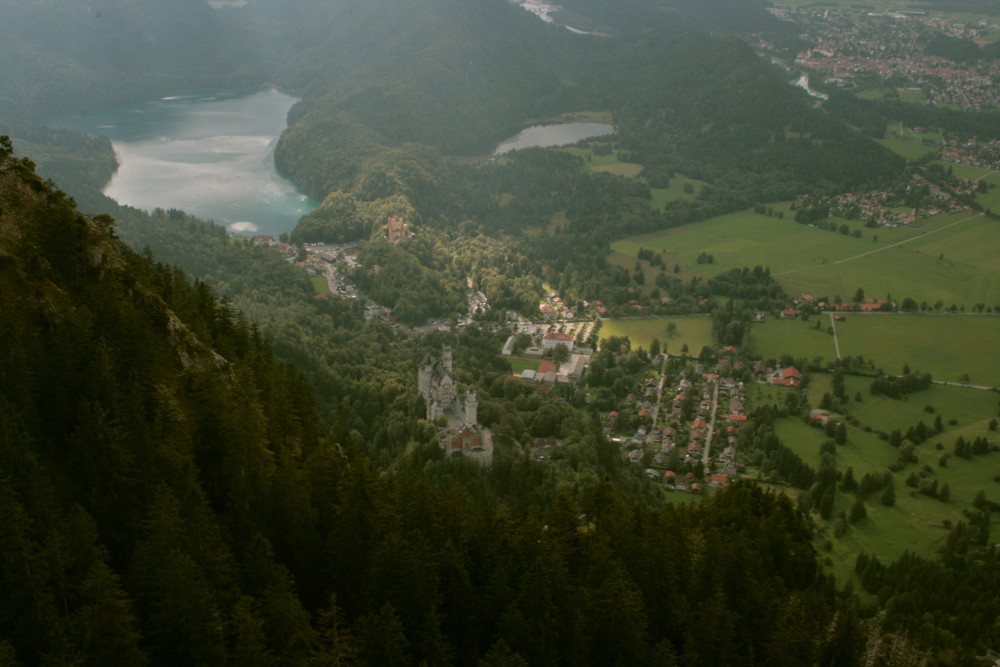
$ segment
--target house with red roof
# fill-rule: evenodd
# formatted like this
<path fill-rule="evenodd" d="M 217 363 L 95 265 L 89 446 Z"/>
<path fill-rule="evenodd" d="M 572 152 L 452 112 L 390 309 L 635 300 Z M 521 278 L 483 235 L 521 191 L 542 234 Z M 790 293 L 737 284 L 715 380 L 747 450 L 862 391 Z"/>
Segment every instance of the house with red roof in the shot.
<path fill-rule="evenodd" d="M 794 367 L 789 367 L 780 369 L 771 374 L 770 379 L 770 383 L 775 385 L 796 388 L 801 384 L 801 374 L 799 370 Z"/>

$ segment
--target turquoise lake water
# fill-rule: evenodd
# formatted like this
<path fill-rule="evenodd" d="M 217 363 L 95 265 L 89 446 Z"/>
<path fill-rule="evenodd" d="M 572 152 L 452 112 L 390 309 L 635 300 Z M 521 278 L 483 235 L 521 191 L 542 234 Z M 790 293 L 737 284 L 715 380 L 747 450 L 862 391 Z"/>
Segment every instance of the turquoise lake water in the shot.
<path fill-rule="evenodd" d="M 286 124 L 287 112 L 297 100 L 274 89 L 251 92 L 216 92 L 172 96 L 131 106 L 96 111 L 50 119 L 48 124 L 109 137 L 121 166 L 102 191 L 120 203 L 147 210 L 176 208 L 227 227 L 232 233 L 277 235 L 293 229 L 299 218 L 320 204 L 299 191 L 295 185 L 276 171 L 273 158 L 274 147 Z"/>

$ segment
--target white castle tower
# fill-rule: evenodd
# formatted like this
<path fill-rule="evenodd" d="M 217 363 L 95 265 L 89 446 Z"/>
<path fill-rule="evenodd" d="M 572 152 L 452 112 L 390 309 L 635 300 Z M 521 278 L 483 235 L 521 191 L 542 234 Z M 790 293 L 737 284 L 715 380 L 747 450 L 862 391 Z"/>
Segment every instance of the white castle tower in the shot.
<path fill-rule="evenodd" d="M 475 391 L 470 390 L 466 392 L 464 406 L 465 418 L 464 420 L 467 425 L 475 425 L 478 423 L 477 412 L 478 403 L 477 396 Z"/>

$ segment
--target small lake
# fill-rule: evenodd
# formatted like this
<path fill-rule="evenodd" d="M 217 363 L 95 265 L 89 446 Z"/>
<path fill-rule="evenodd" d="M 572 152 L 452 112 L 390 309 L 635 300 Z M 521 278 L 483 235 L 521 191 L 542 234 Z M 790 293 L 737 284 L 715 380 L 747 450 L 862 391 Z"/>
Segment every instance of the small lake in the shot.
<path fill-rule="evenodd" d="M 48 124 L 110 138 L 120 166 L 102 192 L 120 203 L 147 210 L 176 208 L 224 226 L 233 233 L 278 235 L 292 230 L 300 217 L 320 204 L 299 191 L 296 186 L 277 172 L 273 157 L 276 141 L 287 125 L 287 113 L 297 99 L 271 89 L 254 92 L 228 92 L 172 96 L 131 106 L 101 110 L 49 119 Z"/>
<path fill-rule="evenodd" d="M 565 123 L 559 124 L 533 126 L 523 130 L 516 135 L 500 143 L 494 151 L 495 156 L 513 150 L 534 147 L 558 146 L 575 143 L 582 139 L 613 134 L 615 130 L 612 125 L 597 123 Z"/>

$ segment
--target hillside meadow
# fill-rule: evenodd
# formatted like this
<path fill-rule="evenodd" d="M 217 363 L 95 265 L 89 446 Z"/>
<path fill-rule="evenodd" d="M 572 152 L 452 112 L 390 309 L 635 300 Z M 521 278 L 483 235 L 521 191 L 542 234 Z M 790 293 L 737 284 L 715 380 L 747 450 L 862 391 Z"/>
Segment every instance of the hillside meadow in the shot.
<path fill-rule="evenodd" d="M 974 497 L 983 489 L 990 498 L 997 496 L 995 477 L 1000 471 L 1000 453 L 994 452 L 966 460 L 953 455 L 954 441 L 960 436 L 968 441 L 983 436 L 995 442 L 997 433 L 988 429 L 989 420 L 997 414 L 997 394 L 989 391 L 937 385 L 899 401 L 869 394 L 870 378 L 845 376 L 845 388 L 849 399 L 843 411 L 857 419 L 857 425 L 847 424 L 848 442 L 835 448 L 835 465 L 840 474 L 851 468 L 854 479 L 858 481 L 866 474 L 882 474 L 899 458 L 899 451 L 877 433 L 898 428 L 904 432 L 921 421 L 930 426 L 940 414 L 945 429 L 915 448 L 916 462 L 910 462 L 893 475 L 896 500 L 894 507 L 882 506 L 880 490 L 865 500 L 867 517 L 851 525 L 841 537 L 834 536 L 832 521 L 824 521 L 815 513 L 818 549 L 831 558 L 831 567 L 841 582 L 853 577 L 854 560 L 859 552 L 875 553 L 884 562 L 898 557 L 907 550 L 930 556 L 942 545 L 950 526 L 964 519 L 963 511 L 972 509 Z M 816 470 L 821 463 L 820 444 L 829 437 L 822 429 L 807 424 L 800 416 L 776 419 L 775 428 L 780 439 Z M 939 490 L 947 483 L 951 496 L 945 500 L 921 494 L 905 483 L 911 474 L 922 471 L 938 481 Z M 758 384 L 751 393 L 753 403 L 781 405 L 787 390 Z M 818 405 L 824 393 L 831 391 L 831 375 L 814 372 L 807 391 L 811 405 Z M 849 511 L 856 498 L 855 492 L 838 490 L 834 503 L 834 516 Z"/>

